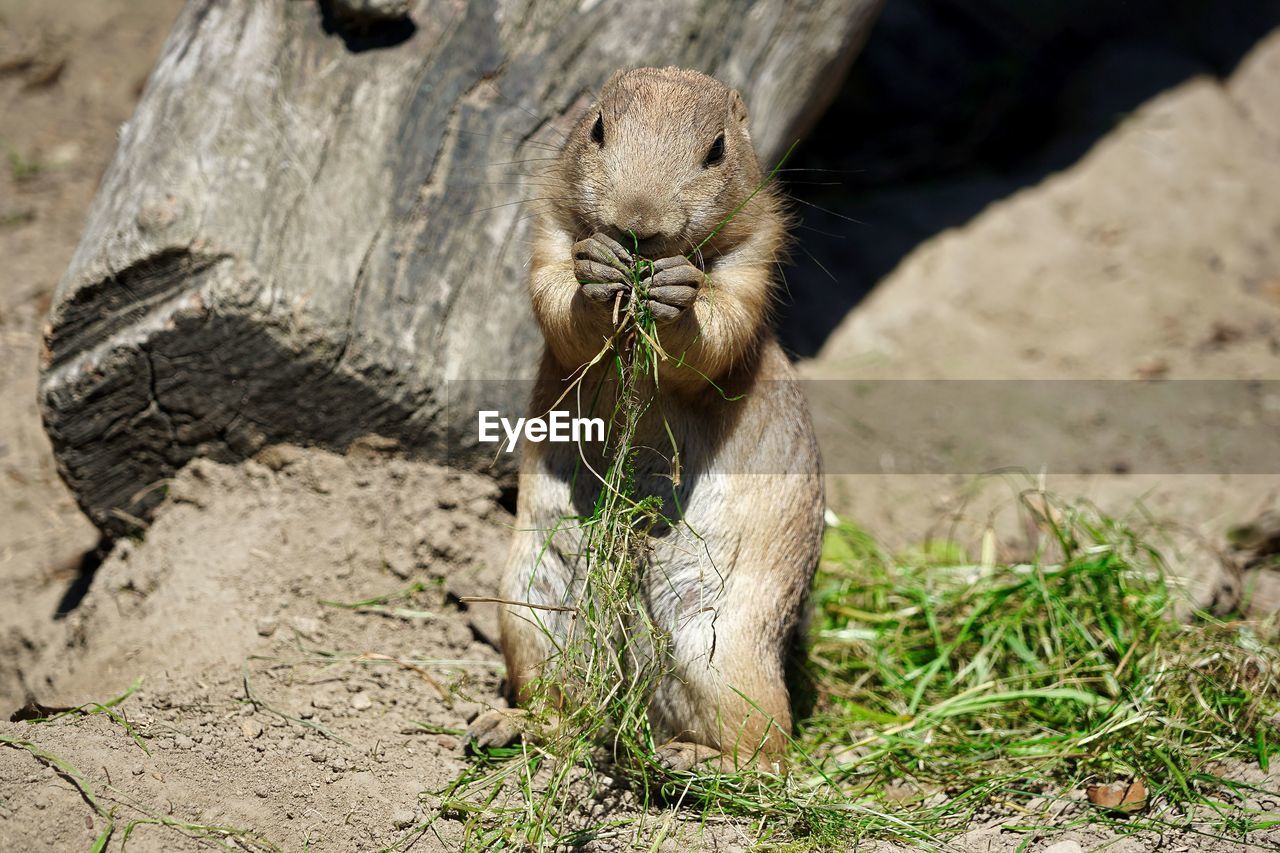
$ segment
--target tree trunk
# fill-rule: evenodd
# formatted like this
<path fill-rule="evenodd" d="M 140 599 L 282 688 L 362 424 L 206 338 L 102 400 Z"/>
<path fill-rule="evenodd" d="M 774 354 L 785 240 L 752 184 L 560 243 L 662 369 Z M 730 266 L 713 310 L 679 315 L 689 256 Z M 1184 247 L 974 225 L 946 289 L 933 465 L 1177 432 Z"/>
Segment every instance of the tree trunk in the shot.
<path fill-rule="evenodd" d="M 467 467 L 487 468 L 494 457 L 475 446 L 475 384 L 451 381 L 529 377 L 541 342 L 523 293 L 528 251 L 528 166 L 512 163 L 549 157 L 593 92 L 616 67 L 675 64 L 702 69 L 741 89 L 753 113 L 752 128 L 763 161 L 773 162 L 825 107 L 876 16 L 881 0 L 821 0 L 799 11 L 783 0 L 724 0 L 667 4 L 541 0 L 416 1 L 408 18 L 362 21 L 335 14 L 331 4 L 286 0 L 191 0 L 176 24 L 91 208 L 84 235 L 56 294 L 46 335 L 40 402 L 63 475 L 91 518 L 112 535 L 145 521 L 170 475 L 196 454 L 236 461 L 279 439 L 342 448 L 360 434 L 383 434 L 420 455 Z M 450 423 L 447 406 L 471 418 Z"/>

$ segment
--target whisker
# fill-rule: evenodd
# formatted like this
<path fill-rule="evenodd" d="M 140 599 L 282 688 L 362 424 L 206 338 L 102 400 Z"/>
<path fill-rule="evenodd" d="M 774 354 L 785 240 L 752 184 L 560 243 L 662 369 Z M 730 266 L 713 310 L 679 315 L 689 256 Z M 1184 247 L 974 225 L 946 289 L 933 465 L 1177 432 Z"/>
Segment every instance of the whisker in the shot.
<path fill-rule="evenodd" d="M 492 206 L 468 211 L 466 215 L 472 215 L 512 206 L 517 205 L 541 201 L 570 201 L 572 200 L 553 197 L 542 197 L 530 199 L 522 199 Z"/>
<path fill-rule="evenodd" d="M 816 233 L 826 237 L 843 240 L 847 239 L 847 235 L 827 231 L 807 225 L 802 222 L 794 226 L 799 230 L 804 230 Z"/>
<path fill-rule="evenodd" d="M 791 200 L 844 220 L 853 223 L 861 225 L 867 225 L 867 223 L 825 208 L 821 206 L 797 197 L 791 196 Z"/>
<path fill-rule="evenodd" d="M 815 172 L 837 174 L 862 174 L 866 172 L 866 169 L 846 170 L 815 168 L 794 167 L 792 168 L 785 168 L 777 170 L 778 173 L 797 172 Z"/>
<path fill-rule="evenodd" d="M 839 280 L 802 244 L 797 244 L 802 251 L 830 278 L 833 283 L 839 284 Z"/>
<path fill-rule="evenodd" d="M 458 129 L 457 132 L 465 134 L 477 136 L 518 145 L 527 145 L 544 149 L 558 153 L 561 149 L 560 147 L 547 143 L 538 142 L 531 139 L 521 139 L 517 137 L 503 136 L 498 136 L 491 133 L 487 133 L 462 129 Z"/>
<path fill-rule="evenodd" d="M 776 298 L 780 304 L 790 304 L 794 302 L 794 297 L 790 288 L 784 265 L 779 259 L 775 258 L 773 264 L 777 267 L 781 283 L 781 289 L 785 294 L 786 298 L 785 302 L 780 294 Z"/>
<path fill-rule="evenodd" d="M 512 165 L 534 162 L 550 162 L 558 160 L 560 157 L 543 157 L 539 158 L 531 158 L 516 160 L 492 162 L 483 166 L 469 167 L 467 168 L 486 168 L 499 166 Z"/>

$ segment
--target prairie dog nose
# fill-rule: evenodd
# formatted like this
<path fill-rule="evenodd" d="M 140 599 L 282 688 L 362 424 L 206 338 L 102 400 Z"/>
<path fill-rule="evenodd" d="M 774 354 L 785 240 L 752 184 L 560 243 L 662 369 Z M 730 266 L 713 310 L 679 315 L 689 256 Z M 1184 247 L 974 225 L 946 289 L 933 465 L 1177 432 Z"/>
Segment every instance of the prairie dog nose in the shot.
<path fill-rule="evenodd" d="M 632 196 L 621 201 L 618 206 L 615 227 L 625 235 L 634 235 L 634 240 L 645 241 L 662 234 L 662 214 L 653 199 L 639 196 Z"/>

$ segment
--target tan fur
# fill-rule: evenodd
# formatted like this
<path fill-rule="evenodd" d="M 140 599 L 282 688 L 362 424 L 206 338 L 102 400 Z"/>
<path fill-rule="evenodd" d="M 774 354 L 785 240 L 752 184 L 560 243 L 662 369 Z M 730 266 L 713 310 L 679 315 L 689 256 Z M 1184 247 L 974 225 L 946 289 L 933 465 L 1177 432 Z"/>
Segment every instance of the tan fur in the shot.
<path fill-rule="evenodd" d="M 710 759 L 732 768 L 759 753 L 766 767 L 776 762 L 792 722 L 782 665 L 797 626 L 820 550 L 823 502 L 818 453 L 805 402 L 794 383 L 794 373 L 768 325 L 776 258 L 786 234 L 781 204 L 773 188 L 765 187 L 701 251 L 706 276 L 671 257 L 675 280 L 694 283 L 695 289 L 673 290 L 676 315 L 659 323 L 660 343 L 673 358 L 661 366 L 662 400 L 642 424 L 637 444 L 658 449 L 636 467 L 641 487 L 663 496 L 672 524 L 654 537 L 647 593 L 654 619 L 673 634 L 675 673 L 658 688 L 649 711 L 656 728 L 673 739 L 660 756 L 675 768 Z M 640 255 L 653 259 L 687 254 L 759 186 L 763 177 L 747 132 L 747 110 L 738 94 L 701 73 L 671 68 L 616 72 L 575 127 L 551 173 L 556 201 L 539 221 L 528 290 L 547 345 L 531 412 L 541 414 L 557 401 L 570 374 L 597 354 L 613 329 L 610 306 L 580 284 L 582 241 L 598 233 L 629 243 L 628 228 L 640 239 Z M 572 603 L 579 564 L 577 531 L 553 529 L 562 515 L 588 513 L 597 485 L 589 476 L 573 477 L 580 451 L 571 444 L 525 444 L 517 522 L 503 595 L 511 600 L 547 604 Z M 565 614 L 513 606 L 502 608 L 502 635 L 511 686 L 521 696 L 548 653 L 547 631 L 560 636 L 568 629 Z M 681 449 L 682 475 L 678 488 L 663 478 L 668 425 Z M 707 166 L 707 155 L 718 133 L 725 133 L 723 161 Z M 607 399 L 582 411 L 606 416 L 613 403 Z M 597 119 L 603 119 L 604 145 L 591 138 Z M 589 374 L 587 384 L 608 377 L 606 364 Z M 556 407 L 577 409 L 573 396 Z"/>

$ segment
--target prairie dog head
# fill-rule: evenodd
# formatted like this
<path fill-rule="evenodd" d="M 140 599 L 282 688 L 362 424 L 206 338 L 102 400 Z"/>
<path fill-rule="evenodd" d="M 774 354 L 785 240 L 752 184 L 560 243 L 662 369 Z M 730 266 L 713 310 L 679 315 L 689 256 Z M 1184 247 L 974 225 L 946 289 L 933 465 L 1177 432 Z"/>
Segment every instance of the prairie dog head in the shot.
<path fill-rule="evenodd" d="M 705 74 L 678 68 L 644 68 L 614 73 L 602 89 L 599 101 L 584 114 L 571 133 L 557 165 L 566 190 L 565 202 L 581 230 L 608 232 L 629 248 L 638 240 L 641 255 L 654 258 L 686 253 L 711 233 L 760 184 L 761 171 L 747 131 L 747 109 L 740 94 Z"/>

